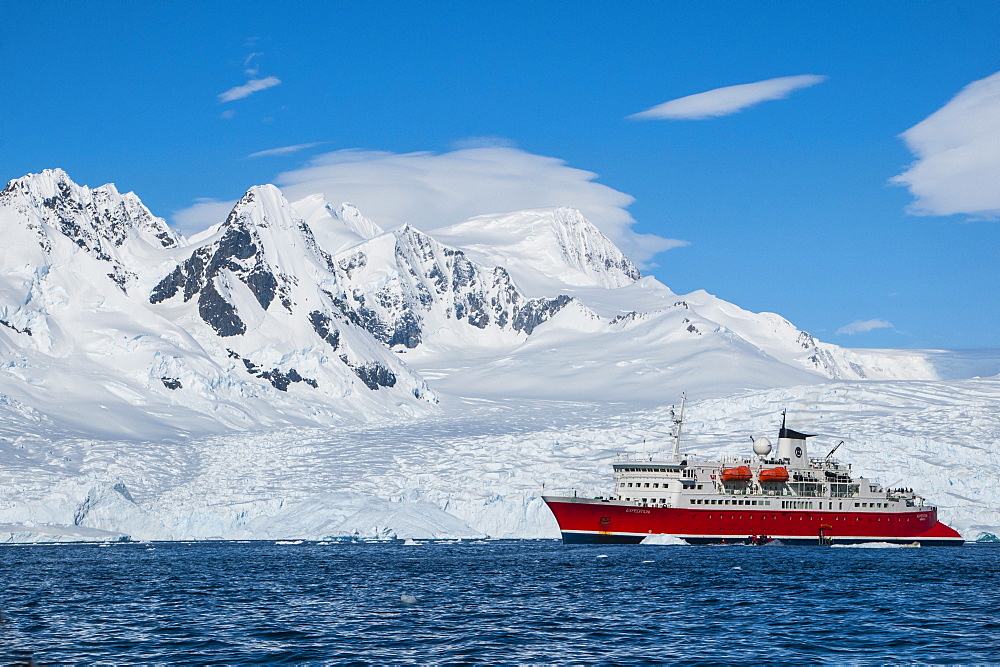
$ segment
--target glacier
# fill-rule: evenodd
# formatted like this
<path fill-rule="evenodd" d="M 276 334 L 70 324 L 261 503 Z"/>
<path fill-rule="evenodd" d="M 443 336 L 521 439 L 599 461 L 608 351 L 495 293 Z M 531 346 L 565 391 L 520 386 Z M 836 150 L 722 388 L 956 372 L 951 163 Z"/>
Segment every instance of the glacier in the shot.
<path fill-rule="evenodd" d="M 856 350 L 823 343 L 774 313 L 752 313 L 703 291 L 680 295 L 640 270 L 577 210 L 558 208 L 490 214 L 425 232 L 409 225 L 385 230 L 350 204 L 331 205 L 318 195 L 291 202 L 273 185 L 251 187 L 224 220 L 189 239 L 175 233 L 132 193 L 77 185 L 60 169 L 14 179 L 0 195 L 0 368 L 0 542 L 198 539 L 556 538 L 559 530 L 539 497 L 545 492 L 597 495 L 608 491 L 611 461 L 620 454 L 652 453 L 667 441 L 670 403 L 688 392 L 685 450 L 700 456 L 742 453 L 749 436 L 771 435 L 784 408 L 797 427 L 845 444 L 840 453 L 860 471 L 890 485 L 912 486 L 940 507 L 942 518 L 969 538 L 1000 530 L 997 496 L 1000 358 L 994 351 Z"/>

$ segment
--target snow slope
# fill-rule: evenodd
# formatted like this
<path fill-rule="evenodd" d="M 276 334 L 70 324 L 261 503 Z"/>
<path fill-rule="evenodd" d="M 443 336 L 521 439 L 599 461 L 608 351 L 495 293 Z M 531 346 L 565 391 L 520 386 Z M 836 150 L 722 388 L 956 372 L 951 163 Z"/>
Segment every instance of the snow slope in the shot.
<path fill-rule="evenodd" d="M 541 492 L 593 495 L 609 491 L 612 462 L 619 453 L 650 453 L 669 447 L 670 416 L 667 407 L 635 411 L 614 404 L 449 400 L 438 417 L 402 422 L 347 424 L 334 428 L 293 428 L 170 441 L 109 441 L 17 435 L 4 426 L 0 447 L 0 524 L 18 525 L 22 540 L 34 524 L 39 533 L 52 530 L 50 524 L 123 533 L 142 539 L 396 537 L 557 537 L 555 522 L 540 500 Z M 911 486 L 940 507 L 942 518 L 970 538 L 1000 529 L 1000 492 L 995 483 L 1000 457 L 996 447 L 1000 424 L 995 406 L 1000 398 L 1000 379 L 946 382 L 844 382 L 750 391 L 687 403 L 683 452 L 706 457 L 746 452 L 750 436 L 773 436 L 787 407 L 789 423 L 820 436 L 810 442 L 817 454 L 845 439 L 837 456 L 854 464 L 854 471 L 879 478 L 887 486 Z"/>

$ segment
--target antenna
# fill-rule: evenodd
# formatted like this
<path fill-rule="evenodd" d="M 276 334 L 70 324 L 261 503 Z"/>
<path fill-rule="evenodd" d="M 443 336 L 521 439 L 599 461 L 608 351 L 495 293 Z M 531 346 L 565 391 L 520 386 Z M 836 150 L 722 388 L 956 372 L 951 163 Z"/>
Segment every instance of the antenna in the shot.
<path fill-rule="evenodd" d="M 684 406 L 686 399 L 686 393 L 682 393 L 681 397 L 680 410 L 679 415 L 675 413 L 673 407 L 671 409 L 671 418 L 674 424 L 673 435 L 674 442 L 673 451 L 673 458 L 676 462 L 680 460 L 680 445 L 681 429 L 683 421 L 683 416 Z"/>
<path fill-rule="evenodd" d="M 837 450 L 844 442 L 842 439 L 826 456 L 825 458 L 828 462 L 832 456 Z"/>

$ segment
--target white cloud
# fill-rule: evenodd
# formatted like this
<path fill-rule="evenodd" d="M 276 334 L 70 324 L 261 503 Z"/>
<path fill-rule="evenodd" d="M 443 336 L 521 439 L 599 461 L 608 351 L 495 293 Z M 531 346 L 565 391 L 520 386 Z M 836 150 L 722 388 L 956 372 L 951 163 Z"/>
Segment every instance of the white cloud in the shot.
<path fill-rule="evenodd" d="M 356 150 L 342 150 L 318 156 L 305 168 L 279 174 L 277 181 L 288 199 L 294 200 L 320 192 L 333 204 L 349 201 L 357 205 L 364 214 L 385 229 L 409 222 L 419 229 L 428 230 L 456 223 L 476 215 L 550 206 L 570 206 L 578 209 L 635 262 L 645 264 L 657 253 L 687 243 L 650 234 L 639 234 L 632 230 L 635 221 L 625 208 L 634 201 L 631 196 L 595 182 L 596 174 L 567 166 L 562 160 L 530 153 L 514 148 L 497 146 L 461 149 L 443 153 L 422 152 L 401 154 Z"/>
<path fill-rule="evenodd" d="M 877 318 L 864 321 L 856 321 L 837 329 L 836 334 L 841 335 L 855 335 L 872 331 L 872 330 L 885 328 L 894 329 L 893 325 L 884 319 Z"/>
<path fill-rule="evenodd" d="M 274 76 L 270 76 L 260 79 L 250 79 L 246 84 L 232 88 L 218 95 L 219 102 L 227 102 L 245 98 L 256 92 L 276 86 L 280 84 L 281 80 Z"/>
<path fill-rule="evenodd" d="M 310 148 L 322 145 L 328 142 L 312 142 L 264 150 L 253 153 L 246 157 L 251 158 L 272 156 L 285 155 L 289 154 Z"/>
<path fill-rule="evenodd" d="M 190 207 L 174 212 L 171 218 L 172 226 L 188 237 L 201 231 L 212 225 L 225 221 L 237 201 L 224 201 L 208 198 L 197 199 L 195 204 Z"/>
<path fill-rule="evenodd" d="M 259 74 L 259 68 L 253 61 L 264 53 L 260 52 L 252 52 L 245 58 L 244 65 L 244 70 L 247 75 L 252 77 Z"/>
<path fill-rule="evenodd" d="M 917 159 L 907 171 L 891 179 L 893 183 L 907 186 L 916 199 L 908 208 L 909 212 L 918 215 L 940 215 L 963 214 L 984 218 L 1000 217 L 1000 100 L 1000 71 L 990 76 L 969 84 L 940 109 L 900 135 Z"/>
<path fill-rule="evenodd" d="M 826 80 L 826 76 L 810 74 L 775 78 L 757 82 L 724 87 L 672 100 L 627 117 L 639 120 L 662 119 L 683 120 L 695 120 L 729 115 L 765 101 L 783 99 L 795 90 L 815 85 Z"/>
<path fill-rule="evenodd" d="M 318 192 L 334 205 L 348 200 L 385 229 L 408 223 L 427 231 L 456 223 L 477 215 L 551 206 L 576 207 L 634 261 L 644 267 L 659 252 L 688 244 L 683 241 L 632 231 L 635 221 L 626 209 L 634 199 L 629 195 L 595 182 L 596 174 L 567 166 L 563 161 L 505 146 L 460 149 L 444 153 L 421 152 L 401 154 L 375 151 L 341 150 L 314 157 L 307 167 L 280 174 L 276 180 L 289 200 L 293 201 Z M 225 219 L 235 202 L 204 199 L 172 215 L 172 223 L 188 236 Z"/>

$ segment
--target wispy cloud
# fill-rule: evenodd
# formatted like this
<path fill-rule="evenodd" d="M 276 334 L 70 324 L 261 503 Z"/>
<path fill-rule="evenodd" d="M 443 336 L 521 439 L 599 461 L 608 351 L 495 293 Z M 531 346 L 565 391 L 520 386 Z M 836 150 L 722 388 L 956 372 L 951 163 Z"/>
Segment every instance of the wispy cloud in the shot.
<path fill-rule="evenodd" d="M 516 148 L 516 143 L 507 137 L 492 135 L 487 135 L 483 136 L 472 136 L 453 141 L 450 147 L 455 150 L 477 148 L 492 148 L 497 147 Z"/>
<path fill-rule="evenodd" d="M 877 318 L 863 321 L 856 321 L 837 329 L 836 334 L 841 335 L 855 335 L 869 332 L 878 329 L 886 328 L 893 329 L 893 325 L 884 319 Z"/>
<path fill-rule="evenodd" d="M 244 63 L 244 72 L 249 76 L 253 77 L 259 74 L 259 68 L 253 61 L 259 56 L 264 54 L 261 52 L 252 52 L 246 56 Z"/>
<path fill-rule="evenodd" d="M 665 119 L 674 120 L 697 120 L 730 115 L 765 101 L 783 99 L 795 90 L 812 86 L 825 81 L 827 76 L 809 74 L 775 78 L 757 82 L 724 87 L 668 101 L 646 110 L 629 116 L 630 119 L 643 120 Z"/>
<path fill-rule="evenodd" d="M 247 156 L 248 159 L 252 158 L 285 155 L 322 145 L 329 142 L 312 142 L 269 149 L 253 153 Z"/>
<path fill-rule="evenodd" d="M 907 171 L 893 178 L 890 182 L 908 187 L 915 200 L 908 208 L 909 213 L 920 215 L 941 215 L 964 214 L 982 218 L 1000 218 L 1000 96 L 1000 72 L 969 84 L 940 109 L 900 135 L 917 159 Z"/>
<path fill-rule="evenodd" d="M 257 92 L 279 85 L 281 81 L 278 77 L 270 76 L 260 79 L 251 79 L 244 85 L 234 87 L 218 95 L 219 102 L 228 102 L 245 98 Z"/>

